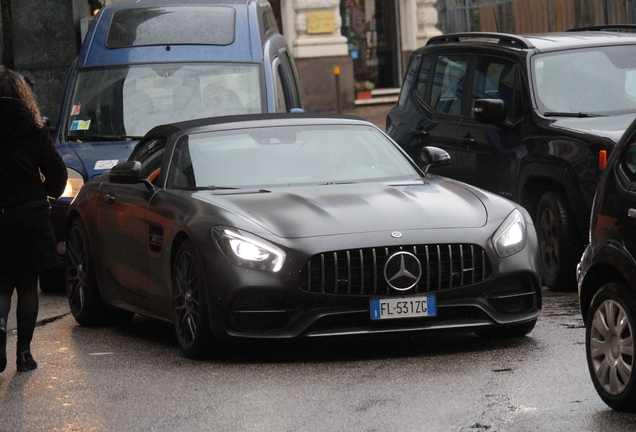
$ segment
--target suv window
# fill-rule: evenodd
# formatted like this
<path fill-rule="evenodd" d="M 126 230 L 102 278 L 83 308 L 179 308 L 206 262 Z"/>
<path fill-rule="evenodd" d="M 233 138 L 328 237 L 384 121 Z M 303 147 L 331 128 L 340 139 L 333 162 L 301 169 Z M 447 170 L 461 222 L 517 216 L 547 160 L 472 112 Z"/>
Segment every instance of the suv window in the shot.
<path fill-rule="evenodd" d="M 517 68 L 514 62 L 506 59 L 496 58 L 483 56 L 479 56 L 476 61 L 476 65 L 473 79 L 471 107 L 476 99 L 498 99 L 503 100 L 508 119 L 514 119 L 522 116 L 522 104 L 521 91 L 518 91 L 517 78 Z"/>
<path fill-rule="evenodd" d="M 436 111 L 449 114 L 460 115 L 462 112 L 462 97 L 463 93 L 468 61 L 466 56 L 448 55 L 438 56 L 436 64 L 431 91 L 430 104 Z"/>

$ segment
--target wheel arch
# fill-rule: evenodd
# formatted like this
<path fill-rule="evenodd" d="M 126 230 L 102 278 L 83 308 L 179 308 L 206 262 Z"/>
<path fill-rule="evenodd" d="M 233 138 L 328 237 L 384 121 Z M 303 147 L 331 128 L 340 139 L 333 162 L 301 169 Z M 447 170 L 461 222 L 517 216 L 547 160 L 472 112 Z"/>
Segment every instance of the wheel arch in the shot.
<path fill-rule="evenodd" d="M 619 283 L 623 285 L 631 292 L 632 296 L 636 297 L 636 261 L 632 255 L 627 251 L 623 245 L 617 242 L 608 242 L 595 247 L 592 266 L 586 271 L 579 289 L 580 304 L 582 313 L 584 318 L 586 318 L 589 307 L 596 292 L 605 284 L 611 282 Z"/>
<path fill-rule="evenodd" d="M 523 206 L 535 217 L 541 196 L 548 190 L 553 190 L 559 193 L 567 200 L 567 204 L 573 215 L 579 237 L 583 239 L 587 236 L 587 232 L 589 228 L 589 211 L 586 207 L 578 187 L 566 169 L 542 164 L 530 164 L 524 168 L 520 177 L 518 197 L 519 197 L 519 203 Z"/>

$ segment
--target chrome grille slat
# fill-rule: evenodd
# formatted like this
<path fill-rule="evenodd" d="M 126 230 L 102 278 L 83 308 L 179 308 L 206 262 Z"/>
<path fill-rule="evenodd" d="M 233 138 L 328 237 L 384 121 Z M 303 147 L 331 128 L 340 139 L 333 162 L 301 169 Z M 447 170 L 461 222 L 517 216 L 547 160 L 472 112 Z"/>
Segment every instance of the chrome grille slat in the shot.
<path fill-rule="evenodd" d="M 324 294 L 368 296 L 377 295 L 398 295 L 406 293 L 396 291 L 389 287 L 384 278 L 384 265 L 390 256 L 399 251 L 406 251 L 418 257 L 422 271 L 422 276 L 419 282 L 409 293 L 433 292 L 475 284 L 488 279 L 492 271 L 486 253 L 479 245 L 469 244 L 426 244 L 422 245 L 411 245 L 331 251 L 315 255 L 307 263 L 299 275 L 299 288 L 305 291 Z"/>

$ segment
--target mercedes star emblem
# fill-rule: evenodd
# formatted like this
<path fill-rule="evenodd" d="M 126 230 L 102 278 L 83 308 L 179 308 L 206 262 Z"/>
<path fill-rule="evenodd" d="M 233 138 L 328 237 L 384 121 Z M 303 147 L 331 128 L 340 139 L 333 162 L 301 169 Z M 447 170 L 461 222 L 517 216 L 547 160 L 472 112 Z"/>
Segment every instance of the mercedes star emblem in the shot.
<path fill-rule="evenodd" d="M 419 259 L 412 253 L 404 251 L 399 251 L 389 257 L 384 267 L 384 273 L 385 279 L 391 288 L 401 291 L 405 291 L 410 289 L 417 285 L 422 275 L 422 268 Z"/>

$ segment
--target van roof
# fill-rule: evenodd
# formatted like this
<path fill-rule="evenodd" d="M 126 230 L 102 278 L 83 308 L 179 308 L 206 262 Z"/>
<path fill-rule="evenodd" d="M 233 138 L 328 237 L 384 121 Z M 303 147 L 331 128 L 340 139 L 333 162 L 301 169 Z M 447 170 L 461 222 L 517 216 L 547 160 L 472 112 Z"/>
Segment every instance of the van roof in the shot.
<path fill-rule="evenodd" d="M 178 1 L 140 0 L 133 3 L 124 2 L 108 5 L 102 9 L 93 22 L 78 57 L 77 68 L 122 64 L 159 62 L 163 63 L 197 61 L 204 59 L 238 62 L 262 62 L 263 45 L 269 36 L 279 33 L 270 4 L 265 0 L 202 0 Z M 217 8 L 222 14 L 206 14 L 199 12 L 199 8 Z M 189 34 L 185 39 L 175 29 L 180 23 L 184 24 L 183 30 Z M 215 23 L 219 16 L 225 16 L 223 24 Z M 201 21 L 200 25 L 192 26 L 192 19 Z M 144 29 L 143 38 L 136 26 Z M 227 20 L 234 16 L 234 25 Z M 171 30 L 163 32 L 162 25 Z M 261 32 L 249 31 L 257 27 Z M 209 23 L 209 31 L 203 26 Z M 117 29 L 117 24 L 125 30 Z"/>

